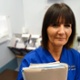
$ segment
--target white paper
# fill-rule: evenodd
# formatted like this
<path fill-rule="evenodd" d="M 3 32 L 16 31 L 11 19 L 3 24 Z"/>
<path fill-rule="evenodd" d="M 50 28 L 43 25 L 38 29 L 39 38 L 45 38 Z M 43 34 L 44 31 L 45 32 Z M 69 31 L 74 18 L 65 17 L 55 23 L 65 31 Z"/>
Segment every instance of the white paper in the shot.
<path fill-rule="evenodd" d="M 60 62 L 56 63 L 51 63 L 47 64 L 49 63 L 39 64 L 32 64 L 28 67 L 23 68 L 22 72 L 23 74 L 24 80 L 67 80 L 68 66 L 68 65 L 64 63 L 58 63 Z"/>

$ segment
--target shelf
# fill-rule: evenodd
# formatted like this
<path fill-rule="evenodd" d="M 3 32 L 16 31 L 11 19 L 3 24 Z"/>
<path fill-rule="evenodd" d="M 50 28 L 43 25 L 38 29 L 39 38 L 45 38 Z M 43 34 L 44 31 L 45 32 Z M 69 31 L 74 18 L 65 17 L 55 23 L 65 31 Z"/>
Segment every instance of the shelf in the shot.
<path fill-rule="evenodd" d="M 24 48 L 25 49 L 22 48 L 18 49 L 20 48 L 8 47 L 15 55 L 17 58 L 22 58 L 29 52 L 33 50 L 29 50 Z"/>
<path fill-rule="evenodd" d="M 17 58 L 23 58 L 25 56 L 23 55 L 16 55 Z"/>

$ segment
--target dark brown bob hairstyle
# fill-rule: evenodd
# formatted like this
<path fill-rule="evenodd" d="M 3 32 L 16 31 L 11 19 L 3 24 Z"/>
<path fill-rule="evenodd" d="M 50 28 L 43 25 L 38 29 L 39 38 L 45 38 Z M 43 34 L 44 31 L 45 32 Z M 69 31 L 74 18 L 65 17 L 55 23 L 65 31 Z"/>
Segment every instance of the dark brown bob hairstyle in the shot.
<path fill-rule="evenodd" d="M 51 25 L 64 23 L 62 24 L 71 24 L 72 28 L 71 26 L 72 30 L 72 33 L 68 41 L 64 46 L 67 48 L 70 48 L 72 45 L 74 41 L 76 33 L 76 26 L 75 17 L 73 12 L 69 6 L 64 3 L 56 3 L 54 4 L 48 8 L 48 9 L 45 14 L 42 26 L 42 30 L 41 34 L 42 32 L 41 36 L 42 34 L 42 39 L 41 43 L 42 47 L 45 47 L 43 48 L 48 49 L 48 41 L 47 28 Z"/>

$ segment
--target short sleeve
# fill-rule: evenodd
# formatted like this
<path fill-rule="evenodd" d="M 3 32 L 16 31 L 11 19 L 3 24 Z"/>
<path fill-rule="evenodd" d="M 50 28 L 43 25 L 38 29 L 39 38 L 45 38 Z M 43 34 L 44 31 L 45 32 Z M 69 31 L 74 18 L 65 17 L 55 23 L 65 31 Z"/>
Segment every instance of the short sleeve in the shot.
<path fill-rule="evenodd" d="M 79 55 L 77 63 L 77 67 L 76 74 L 77 72 L 76 76 L 76 79 L 74 80 L 80 80 L 80 52 Z"/>
<path fill-rule="evenodd" d="M 23 59 L 20 66 L 18 75 L 17 80 L 24 80 L 23 78 L 22 71 L 23 66 L 24 67 L 28 67 L 29 66 L 29 62 L 25 59 L 23 57 Z"/>

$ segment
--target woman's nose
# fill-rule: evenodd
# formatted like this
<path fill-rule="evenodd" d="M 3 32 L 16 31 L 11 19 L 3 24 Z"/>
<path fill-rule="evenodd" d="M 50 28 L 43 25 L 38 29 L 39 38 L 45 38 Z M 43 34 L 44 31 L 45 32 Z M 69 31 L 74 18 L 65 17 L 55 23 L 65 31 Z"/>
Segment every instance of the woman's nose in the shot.
<path fill-rule="evenodd" d="M 59 30 L 60 35 L 61 34 L 65 33 L 65 29 L 64 25 L 60 25 Z"/>

